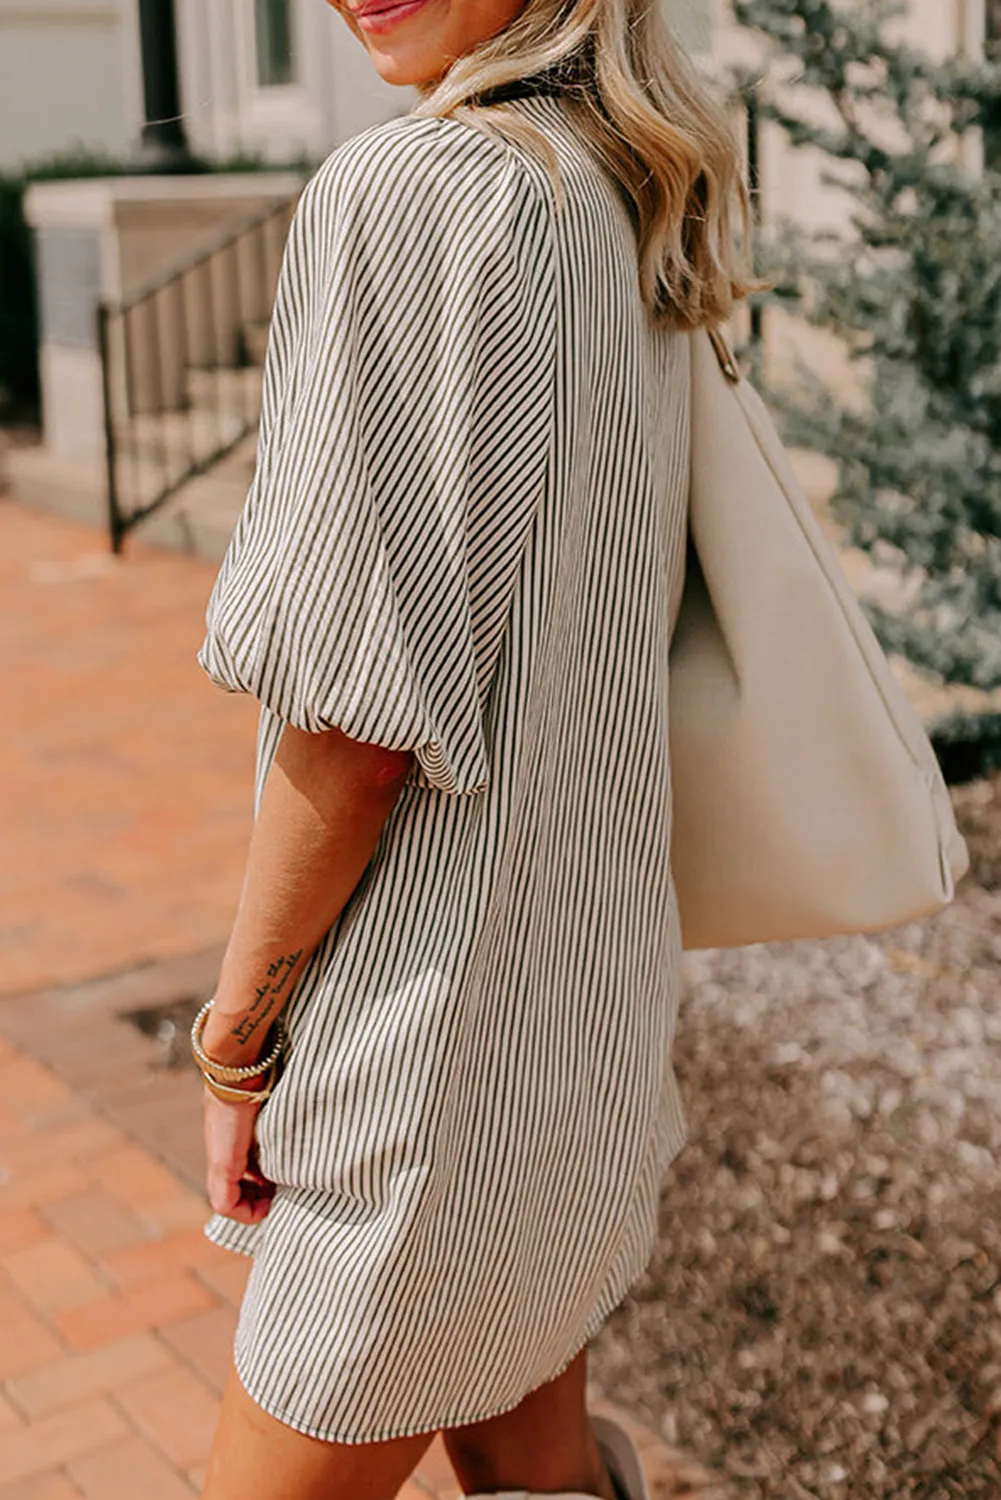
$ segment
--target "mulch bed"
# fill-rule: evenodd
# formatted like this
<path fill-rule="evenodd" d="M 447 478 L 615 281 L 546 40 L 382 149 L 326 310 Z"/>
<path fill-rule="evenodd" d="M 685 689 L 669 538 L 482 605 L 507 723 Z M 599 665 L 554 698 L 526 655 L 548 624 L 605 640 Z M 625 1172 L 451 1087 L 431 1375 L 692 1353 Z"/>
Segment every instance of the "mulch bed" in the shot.
<path fill-rule="evenodd" d="M 996 1500 L 1001 1494 L 1001 1122 L 1001 782 L 1000 778 L 957 791 L 955 803 L 972 848 L 973 872 L 948 912 L 885 937 L 693 955 L 675 1054 L 691 1124 L 691 1140 L 664 1184 L 660 1243 L 644 1281 L 611 1320 L 594 1351 L 593 1374 L 612 1397 L 630 1403 L 671 1442 L 708 1462 L 720 1477 L 719 1495 L 750 1500 Z"/>

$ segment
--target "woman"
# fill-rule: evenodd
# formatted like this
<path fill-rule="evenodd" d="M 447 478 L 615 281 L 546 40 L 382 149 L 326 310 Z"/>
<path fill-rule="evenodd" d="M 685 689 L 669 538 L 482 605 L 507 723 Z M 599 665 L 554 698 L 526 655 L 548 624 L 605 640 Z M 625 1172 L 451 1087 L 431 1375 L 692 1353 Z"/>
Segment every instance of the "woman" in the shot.
<path fill-rule="evenodd" d="M 210 1500 L 391 1500 L 439 1429 L 465 1491 L 639 1497 L 643 1481 L 624 1435 L 587 1420 L 584 1348 L 645 1266 L 655 1236 L 658 1181 L 685 1133 L 669 1056 L 680 978 L 679 929 L 669 868 L 668 648 L 681 590 L 686 542 L 689 358 L 685 329 L 725 318 L 742 290 L 732 232 L 745 204 L 726 124 L 672 49 L 654 4 L 621 0 L 345 0 L 341 12 L 387 81 L 419 87 L 418 110 L 341 146 L 306 189 L 292 230 L 272 325 L 256 479 L 212 598 L 202 662 L 217 683 L 261 699 L 258 812 L 241 902 L 215 998 L 200 1026 L 213 1239 L 254 1257 L 205 1495 Z M 269 1064 L 283 1011 L 290 1036 L 277 1086 Z"/>

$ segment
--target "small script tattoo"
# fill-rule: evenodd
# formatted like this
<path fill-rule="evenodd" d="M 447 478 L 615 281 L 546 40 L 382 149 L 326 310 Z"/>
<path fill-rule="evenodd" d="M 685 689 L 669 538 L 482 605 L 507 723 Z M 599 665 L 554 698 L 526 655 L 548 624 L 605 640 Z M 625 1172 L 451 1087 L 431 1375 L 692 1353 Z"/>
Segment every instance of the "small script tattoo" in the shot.
<path fill-rule="evenodd" d="M 267 969 L 268 980 L 275 981 L 272 985 L 272 993 L 277 994 L 284 989 L 293 970 L 303 955 L 303 950 L 301 949 L 293 953 L 275 960 Z"/>
<path fill-rule="evenodd" d="M 304 950 L 300 949 L 292 953 L 278 957 L 267 966 L 266 980 L 256 987 L 248 1015 L 235 1026 L 230 1034 L 244 1045 L 265 1025 L 276 1008 L 293 972 L 303 955 Z"/>

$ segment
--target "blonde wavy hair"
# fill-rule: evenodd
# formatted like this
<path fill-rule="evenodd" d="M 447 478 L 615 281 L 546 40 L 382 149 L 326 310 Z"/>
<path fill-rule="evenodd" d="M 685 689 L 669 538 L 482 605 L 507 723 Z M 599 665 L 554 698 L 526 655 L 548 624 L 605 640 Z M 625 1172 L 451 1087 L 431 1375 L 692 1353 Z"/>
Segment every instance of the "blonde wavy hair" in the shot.
<path fill-rule="evenodd" d="M 725 112 L 674 43 L 661 13 L 661 0 L 528 0 L 522 13 L 504 30 L 455 61 L 440 81 L 423 89 L 415 114 L 457 118 L 468 124 L 517 139 L 543 157 L 556 177 L 556 158 L 542 134 L 504 100 L 505 89 L 536 78 L 548 91 L 562 93 L 588 146 L 621 186 L 637 232 L 640 291 L 653 316 L 685 329 L 726 321 L 737 301 L 755 287 L 748 270 L 750 217 L 739 149 Z"/>

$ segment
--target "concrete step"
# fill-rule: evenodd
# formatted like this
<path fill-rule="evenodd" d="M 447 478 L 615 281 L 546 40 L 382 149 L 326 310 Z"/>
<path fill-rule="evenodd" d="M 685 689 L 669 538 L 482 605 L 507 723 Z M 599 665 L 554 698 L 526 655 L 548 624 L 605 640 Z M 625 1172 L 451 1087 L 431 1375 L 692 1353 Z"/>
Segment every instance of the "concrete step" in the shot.
<path fill-rule="evenodd" d="M 191 469 L 221 462 L 216 456 L 221 448 L 231 448 L 253 433 L 244 418 L 234 415 L 192 411 L 139 417 L 119 433 L 116 469 L 119 491 L 129 509 L 135 508 L 140 498 L 147 499 L 166 488 L 182 482 Z"/>
<path fill-rule="evenodd" d="M 12 493 L 25 504 L 75 520 L 98 526 L 109 526 L 105 468 L 102 456 L 91 454 L 54 455 L 40 445 L 11 448 L 6 455 L 6 476 Z"/>
<path fill-rule="evenodd" d="M 138 524 L 133 534 L 151 543 L 216 561 L 221 560 L 230 535 L 244 503 L 252 476 L 257 435 L 251 435 L 222 464 L 188 482 L 145 521 Z M 110 530 L 104 460 L 95 455 L 53 455 L 40 446 L 12 449 L 7 456 L 6 471 L 11 490 L 22 503 Z M 162 466 L 139 457 L 122 465 L 121 500 L 129 509 L 137 508 L 158 493 Z"/>
<path fill-rule="evenodd" d="M 200 557 L 211 562 L 221 561 L 246 498 L 248 485 L 237 478 L 212 472 L 189 482 L 148 518 L 135 527 L 133 534 L 138 540 Z"/>
<path fill-rule="evenodd" d="M 256 466 L 258 434 L 255 432 L 250 434 L 233 450 L 218 462 L 212 472 L 220 476 L 238 480 L 247 489 L 252 481 Z"/>
<path fill-rule="evenodd" d="M 121 507 L 130 514 L 155 501 L 165 490 L 200 482 L 201 478 L 217 475 L 228 483 L 236 483 L 245 494 L 253 475 L 257 442 L 255 399 L 243 376 L 260 377 L 257 371 L 230 371 L 225 376 L 240 378 L 247 400 L 228 409 L 206 403 L 212 392 L 206 384 L 198 384 L 195 389 L 205 403 L 180 412 L 138 414 L 119 429 L 116 474 Z M 190 481 L 186 478 L 193 468 L 207 466 L 206 474 Z M 221 392 L 237 393 L 237 381 L 222 381 Z M 206 372 L 196 372 L 212 381 L 214 391 L 220 383 Z M 231 450 L 217 458 L 221 448 Z M 190 550 L 185 542 L 182 550 Z"/>
<path fill-rule="evenodd" d="M 217 560 L 221 556 L 254 474 L 261 387 L 261 369 L 253 367 L 188 372 L 189 410 L 163 413 L 140 413 L 118 427 L 117 483 L 121 507 L 129 514 L 147 506 L 166 488 L 179 483 L 192 466 L 211 464 L 206 474 L 184 484 L 178 495 L 140 527 L 149 540 Z M 4 479 L 21 500 L 29 505 L 90 524 L 110 528 L 104 455 L 100 452 L 52 453 L 40 444 L 4 447 Z M 220 447 L 234 446 L 222 459 L 212 462 Z"/>
<path fill-rule="evenodd" d="M 252 364 L 244 367 L 207 369 L 190 368 L 186 373 L 185 384 L 187 398 L 191 407 L 246 415 L 250 413 L 256 418 L 260 411 L 263 377 L 260 365 Z"/>
<path fill-rule="evenodd" d="M 116 421 L 116 438 L 122 448 L 136 447 L 146 452 L 163 443 L 173 449 L 182 449 L 188 443 L 199 453 L 207 453 L 230 441 L 234 432 L 257 426 L 260 410 L 260 372 L 252 367 L 245 370 L 210 371 L 190 371 L 188 377 L 188 402 L 185 408 L 177 410 L 140 412 Z"/>

